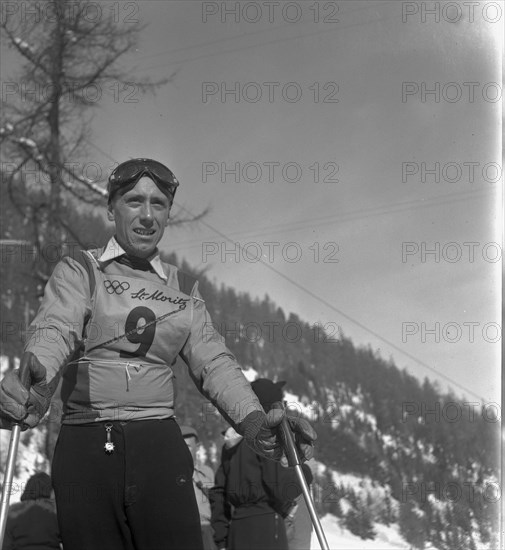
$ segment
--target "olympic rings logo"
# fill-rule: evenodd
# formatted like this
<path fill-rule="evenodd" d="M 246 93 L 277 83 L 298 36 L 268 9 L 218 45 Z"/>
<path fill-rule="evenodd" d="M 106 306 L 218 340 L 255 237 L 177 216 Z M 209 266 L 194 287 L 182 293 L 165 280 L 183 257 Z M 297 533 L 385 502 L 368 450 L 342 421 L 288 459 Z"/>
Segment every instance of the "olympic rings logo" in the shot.
<path fill-rule="evenodd" d="M 105 279 L 104 284 L 106 291 L 110 294 L 116 294 L 120 295 L 121 294 L 130 288 L 130 284 L 127 282 L 123 282 L 115 280 L 110 281 Z"/>

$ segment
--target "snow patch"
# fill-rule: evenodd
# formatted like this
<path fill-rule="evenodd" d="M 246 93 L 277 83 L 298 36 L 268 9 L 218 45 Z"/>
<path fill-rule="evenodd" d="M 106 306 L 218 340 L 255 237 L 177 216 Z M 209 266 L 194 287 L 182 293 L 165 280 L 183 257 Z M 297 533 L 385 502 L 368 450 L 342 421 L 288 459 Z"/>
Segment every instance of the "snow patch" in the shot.
<path fill-rule="evenodd" d="M 379 524 L 374 524 L 374 528 L 377 533 L 377 537 L 373 540 L 368 539 L 366 540 L 354 535 L 342 527 L 335 516 L 328 514 L 321 519 L 321 523 L 328 545 L 331 550 L 383 550 L 410 549 L 411 547 L 399 534 L 394 527 L 389 527 Z M 312 533 L 310 550 L 318 550 L 321 548 L 317 535 L 313 529 Z"/>

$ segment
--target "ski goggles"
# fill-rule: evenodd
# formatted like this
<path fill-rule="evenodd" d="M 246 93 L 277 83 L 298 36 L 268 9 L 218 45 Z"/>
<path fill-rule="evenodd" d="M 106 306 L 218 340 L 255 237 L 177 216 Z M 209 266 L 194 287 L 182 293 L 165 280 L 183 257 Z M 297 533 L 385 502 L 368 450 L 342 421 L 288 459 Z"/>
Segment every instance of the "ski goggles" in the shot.
<path fill-rule="evenodd" d="M 115 194 L 120 190 L 125 193 L 132 189 L 143 176 L 149 177 L 157 186 L 161 191 L 173 201 L 179 183 L 175 176 L 166 166 L 159 162 L 151 159 L 141 158 L 128 160 L 122 163 L 114 169 L 109 178 L 108 183 L 108 200 L 109 204 Z"/>

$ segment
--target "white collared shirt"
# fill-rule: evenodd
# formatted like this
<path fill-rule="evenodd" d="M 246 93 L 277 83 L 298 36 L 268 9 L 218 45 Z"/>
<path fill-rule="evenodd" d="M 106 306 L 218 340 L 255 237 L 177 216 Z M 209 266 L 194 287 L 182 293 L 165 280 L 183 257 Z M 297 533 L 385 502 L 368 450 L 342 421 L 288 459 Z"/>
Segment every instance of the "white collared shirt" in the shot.
<path fill-rule="evenodd" d="M 105 263 L 113 260 L 127 253 L 125 252 L 113 236 L 108 242 L 102 254 L 98 259 L 99 263 Z M 165 281 L 169 280 L 164 271 L 161 261 L 158 249 L 155 252 L 151 257 L 147 259 L 153 268 L 156 274 Z"/>

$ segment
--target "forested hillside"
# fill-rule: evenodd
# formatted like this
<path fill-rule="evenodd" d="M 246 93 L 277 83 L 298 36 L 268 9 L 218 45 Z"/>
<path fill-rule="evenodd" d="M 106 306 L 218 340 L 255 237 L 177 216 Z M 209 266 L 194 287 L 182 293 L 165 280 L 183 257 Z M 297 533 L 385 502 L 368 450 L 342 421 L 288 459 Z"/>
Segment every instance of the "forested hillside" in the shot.
<path fill-rule="evenodd" d="M 422 548 L 429 543 L 440 549 L 471 549 L 495 544 L 500 494 L 499 475 L 499 407 L 490 403 L 484 406 L 471 399 L 461 399 L 450 393 L 442 393 L 436 384 L 427 379 L 421 382 L 368 347 L 357 347 L 339 328 L 332 325 L 311 325 L 295 315 L 287 315 L 266 295 L 261 299 L 213 284 L 203 274 L 193 273 L 200 279 L 200 289 L 215 323 L 244 369 L 254 369 L 258 375 L 286 381 L 287 401 L 296 399 L 304 407 L 293 403 L 313 421 L 319 436 L 316 458 L 331 471 L 361 478 L 361 490 L 351 483 L 347 486 L 328 471 L 320 481 L 318 507 L 341 516 L 353 530 L 364 536 L 372 537 L 371 521 L 399 522 L 402 535 L 415 547 Z M 218 441 L 222 420 L 208 412 L 212 410 L 197 394 L 182 365 L 178 365 L 178 391 L 185 396 L 179 400 L 178 414 L 186 422 L 191 422 L 201 431 L 206 443 Z M 251 295 L 260 294 L 261 289 L 251 289 Z M 184 270 L 192 272 L 188 265 L 182 265 Z"/>

